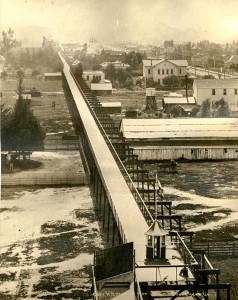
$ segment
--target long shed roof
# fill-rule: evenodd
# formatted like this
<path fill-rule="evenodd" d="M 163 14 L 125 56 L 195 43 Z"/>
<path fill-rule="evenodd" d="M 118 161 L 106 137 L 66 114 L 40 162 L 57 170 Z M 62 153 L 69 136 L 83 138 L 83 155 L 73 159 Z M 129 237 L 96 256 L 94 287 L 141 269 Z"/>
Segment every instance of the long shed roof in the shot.
<path fill-rule="evenodd" d="M 211 138 L 216 139 L 234 139 L 238 140 L 238 118 L 188 118 L 186 119 L 123 119 L 121 125 L 121 130 L 125 139 L 143 140 L 182 139 L 207 139 Z"/>

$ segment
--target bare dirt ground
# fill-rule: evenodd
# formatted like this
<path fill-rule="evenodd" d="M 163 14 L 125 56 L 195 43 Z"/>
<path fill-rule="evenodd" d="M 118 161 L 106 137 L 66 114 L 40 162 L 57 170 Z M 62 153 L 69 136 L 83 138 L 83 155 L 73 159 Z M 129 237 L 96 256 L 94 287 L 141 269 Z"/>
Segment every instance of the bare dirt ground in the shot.
<path fill-rule="evenodd" d="M 90 298 L 91 276 L 91 266 L 93 259 L 93 251 L 102 248 L 103 244 L 98 225 L 92 206 L 90 192 L 88 187 L 78 187 L 76 188 L 55 188 L 37 189 L 33 188 L 23 189 L 13 189 L 3 188 L 2 193 L 2 204 L 0 218 L 1 225 L 0 252 L 0 299 L 80 299 Z"/>

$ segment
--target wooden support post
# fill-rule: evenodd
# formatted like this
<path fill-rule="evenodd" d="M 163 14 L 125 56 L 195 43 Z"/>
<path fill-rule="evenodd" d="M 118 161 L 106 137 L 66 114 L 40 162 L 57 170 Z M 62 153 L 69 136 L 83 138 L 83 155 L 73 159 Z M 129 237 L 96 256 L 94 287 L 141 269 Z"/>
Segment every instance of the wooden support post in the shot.
<path fill-rule="evenodd" d="M 220 295 L 220 291 L 219 287 L 217 287 L 216 296 L 216 300 L 221 300 Z M 219 285 L 219 274 L 216 274 L 216 284 Z"/>
<path fill-rule="evenodd" d="M 102 199 L 103 195 L 103 185 L 101 180 L 100 179 L 100 183 L 99 198 L 99 208 L 101 212 Z"/>
<path fill-rule="evenodd" d="M 106 195 L 105 191 L 103 191 L 104 198 L 103 205 L 103 229 L 105 227 L 105 223 L 106 213 L 106 201 L 108 201 Z"/>
<path fill-rule="evenodd" d="M 227 288 L 227 300 L 231 300 L 230 296 L 231 286 L 230 284 Z"/>
<path fill-rule="evenodd" d="M 170 231 L 172 231 L 173 230 L 172 225 L 172 219 L 169 220 L 170 226 Z M 173 214 L 172 213 L 172 209 L 170 204 L 169 206 L 169 215 Z"/>
<path fill-rule="evenodd" d="M 182 231 L 181 221 L 181 217 L 179 220 L 179 231 Z"/>
<path fill-rule="evenodd" d="M 113 221 L 113 233 L 112 242 L 112 246 L 114 246 L 114 244 L 115 240 L 114 242 L 115 236 L 115 232 L 116 224 L 114 220 Z"/>
<path fill-rule="evenodd" d="M 111 212 L 110 205 L 108 202 L 108 213 L 107 218 L 108 216 L 107 223 L 107 242 L 109 242 L 109 237 L 110 231 L 109 233 L 110 229 L 110 214 Z"/>

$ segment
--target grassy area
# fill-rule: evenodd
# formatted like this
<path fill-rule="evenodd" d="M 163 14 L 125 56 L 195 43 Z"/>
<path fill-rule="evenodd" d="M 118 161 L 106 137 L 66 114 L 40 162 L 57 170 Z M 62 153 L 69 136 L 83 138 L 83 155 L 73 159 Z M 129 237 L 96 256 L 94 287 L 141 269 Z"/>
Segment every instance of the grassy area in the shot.
<path fill-rule="evenodd" d="M 194 240 L 199 242 L 202 241 L 226 241 L 237 240 L 238 234 L 238 219 L 237 221 L 229 223 L 225 225 L 218 228 L 216 228 L 212 230 L 204 230 L 197 232 L 196 231 L 196 239 Z"/>
<path fill-rule="evenodd" d="M 238 274 L 238 259 L 230 257 L 224 256 L 225 257 L 214 258 L 210 258 L 210 260 L 214 268 L 219 268 L 221 271 L 220 278 L 220 282 L 227 283 L 231 283 L 232 287 L 231 292 L 231 300 L 237 300 L 238 298 L 238 280 L 237 282 Z M 226 299 L 226 293 L 221 291 L 221 299 Z"/>

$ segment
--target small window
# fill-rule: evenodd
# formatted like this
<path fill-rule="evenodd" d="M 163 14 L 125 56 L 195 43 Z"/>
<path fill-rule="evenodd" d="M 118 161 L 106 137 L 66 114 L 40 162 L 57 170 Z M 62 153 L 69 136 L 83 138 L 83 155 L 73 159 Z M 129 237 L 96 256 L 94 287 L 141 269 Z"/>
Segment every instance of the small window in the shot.
<path fill-rule="evenodd" d="M 171 75 L 173 75 L 173 69 L 171 69 Z"/>
<path fill-rule="evenodd" d="M 160 75 L 160 69 L 158 69 L 158 75 Z"/>
<path fill-rule="evenodd" d="M 234 89 L 234 94 L 237 95 L 237 89 Z"/>
<path fill-rule="evenodd" d="M 179 73 L 182 74 L 182 69 L 179 69 Z"/>
<path fill-rule="evenodd" d="M 226 148 L 224 148 L 224 153 L 225 155 L 228 151 L 228 149 Z"/>
<path fill-rule="evenodd" d="M 87 75 L 87 80 L 89 80 L 89 75 Z"/>
<path fill-rule="evenodd" d="M 148 73 L 150 76 L 150 69 L 148 69 Z"/>
<path fill-rule="evenodd" d="M 162 69 L 162 74 L 164 74 L 164 69 Z"/>
<path fill-rule="evenodd" d="M 193 148 L 192 150 L 191 148 L 191 154 L 195 153 L 194 152 Z"/>
<path fill-rule="evenodd" d="M 225 89 L 223 89 L 223 95 L 226 95 L 227 94 L 227 90 Z"/>
<path fill-rule="evenodd" d="M 167 68 L 167 76 L 169 74 L 169 70 Z"/>
<path fill-rule="evenodd" d="M 215 89 L 212 89 L 212 95 L 213 95 L 217 94 L 215 93 Z"/>

